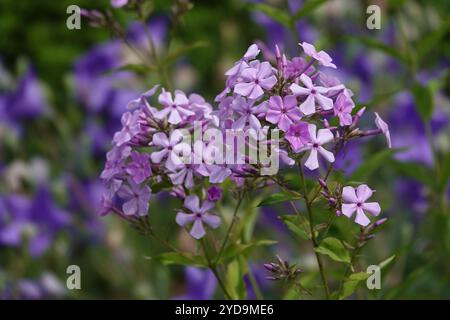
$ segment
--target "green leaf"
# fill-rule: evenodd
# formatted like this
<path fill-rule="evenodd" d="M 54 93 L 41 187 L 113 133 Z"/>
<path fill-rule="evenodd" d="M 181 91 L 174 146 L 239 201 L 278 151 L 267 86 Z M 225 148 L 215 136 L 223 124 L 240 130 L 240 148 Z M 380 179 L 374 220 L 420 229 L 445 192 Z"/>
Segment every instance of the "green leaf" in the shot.
<path fill-rule="evenodd" d="M 386 44 L 377 40 L 374 38 L 362 36 L 345 36 L 344 38 L 350 41 L 354 41 L 359 43 L 366 47 L 368 47 L 382 52 L 390 56 L 395 58 L 408 64 L 410 63 L 410 60 L 399 51 L 397 50 L 392 46 Z"/>
<path fill-rule="evenodd" d="M 168 54 L 164 61 L 164 65 L 168 65 L 180 57 L 191 51 L 195 49 L 209 46 L 209 42 L 199 41 L 192 44 L 180 47 L 174 50 Z"/>
<path fill-rule="evenodd" d="M 392 157 L 397 150 L 395 149 L 386 149 L 377 153 L 365 161 L 359 168 L 355 170 L 351 177 L 351 180 L 362 181 L 367 181 L 370 176 L 387 161 L 392 158 Z"/>
<path fill-rule="evenodd" d="M 366 280 L 369 276 L 369 274 L 364 272 L 358 272 L 360 273 L 356 273 L 352 274 L 345 280 L 341 294 L 339 295 L 339 299 L 344 299 L 352 294 L 357 288 L 361 281 L 362 281 Z"/>
<path fill-rule="evenodd" d="M 228 265 L 227 270 L 227 285 L 230 289 L 232 295 L 234 299 L 246 299 L 246 289 L 245 282 L 242 280 L 247 272 L 247 268 L 239 259 L 235 259 Z"/>
<path fill-rule="evenodd" d="M 379 264 L 380 269 L 382 270 L 389 266 L 394 260 L 396 256 L 394 255 L 393 255 L 389 257 L 380 263 Z"/>
<path fill-rule="evenodd" d="M 294 200 L 298 200 L 302 197 L 291 194 L 284 192 L 279 192 L 270 195 L 264 199 L 259 203 L 257 207 L 267 206 L 272 205 L 279 203 Z"/>
<path fill-rule="evenodd" d="M 187 253 L 168 252 L 159 255 L 153 259 L 158 261 L 164 265 L 179 265 L 190 266 L 207 267 L 208 265 L 205 259 L 201 256 L 194 256 L 193 254 Z"/>
<path fill-rule="evenodd" d="M 417 110 L 421 117 L 424 122 L 428 122 L 432 116 L 433 108 L 433 98 L 431 90 L 427 86 L 423 86 L 417 83 L 411 89 L 415 102 Z"/>
<path fill-rule="evenodd" d="M 310 233 L 303 228 L 305 227 L 302 227 L 302 223 L 300 221 L 300 217 L 296 215 L 284 215 L 280 216 L 281 220 L 285 223 L 289 230 L 291 231 L 297 236 L 301 239 L 306 240 L 310 239 Z M 303 226 L 307 226 L 306 221 L 303 221 Z"/>
<path fill-rule="evenodd" d="M 283 10 L 261 3 L 256 3 L 258 4 L 252 4 L 251 3 L 250 8 L 260 11 L 268 16 L 274 20 L 285 26 L 287 28 L 291 28 L 293 24 L 292 20 L 290 15 L 288 14 Z"/>
<path fill-rule="evenodd" d="M 297 11 L 294 15 L 294 19 L 295 21 L 298 20 L 311 13 L 327 1 L 325 0 L 308 0 L 302 7 L 302 8 Z"/>
<path fill-rule="evenodd" d="M 252 251 L 255 247 L 271 245 L 272 245 L 278 242 L 275 241 L 269 240 L 260 240 L 258 241 L 245 244 L 237 244 L 233 243 L 227 246 L 224 251 L 220 259 L 219 258 L 219 263 L 223 263 L 234 259 L 240 255 L 245 255 Z"/>
<path fill-rule="evenodd" d="M 335 261 L 339 262 L 350 263 L 351 261 L 350 255 L 348 251 L 344 246 L 341 241 L 335 238 L 329 237 L 325 238 L 315 250 L 317 252 L 328 256 Z"/>
<path fill-rule="evenodd" d="M 431 170 L 425 166 L 412 163 L 393 161 L 392 164 L 395 170 L 401 174 L 413 179 L 426 185 L 433 188 L 436 182 L 434 178 Z"/>

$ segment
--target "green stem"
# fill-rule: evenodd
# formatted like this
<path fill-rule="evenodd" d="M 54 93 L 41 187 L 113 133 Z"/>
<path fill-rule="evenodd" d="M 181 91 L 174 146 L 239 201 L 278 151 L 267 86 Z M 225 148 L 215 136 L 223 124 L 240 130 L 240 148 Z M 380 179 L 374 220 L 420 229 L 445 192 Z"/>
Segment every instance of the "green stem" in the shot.
<path fill-rule="evenodd" d="M 318 246 L 317 240 L 315 234 L 313 224 L 313 214 L 311 204 L 308 198 L 308 196 L 306 184 L 303 169 L 300 163 L 299 165 L 300 177 L 303 185 L 305 202 L 306 204 L 309 222 L 310 226 L 311 238 L 314 252 L 318 265 L 321 278 L 324 288 L 327 299 L 330 300 L 331 298 L 330 292 L 326 278 L 325 272 L 322 260 L 320 255 L 315 250 Z"/>
<path fill-rule="evenodd" d="M 228 291 L 225 284 L 222 280 L 215 266 L 212 262 L 207 252 L 206 245 L 204 242 L 204 239 L 200 239 L 202 240 L 200 241 L 204 252 L 205 257 L 207 261 L 209 269 L 212 271 L 218 282 L 218 283 L 222 290 L 224 294 L 227 299 L 232 300 L 232 297 Z"/>
<path fill-rule="evenodd" d="M 232 230 L 237 219 L 237 216 L 238 210 L 242 202 L 244 195 L 245 194 L 243 194 L 239 196 L 238 201 L 233 214 L 232 220 L 226 234 L 223 242 L 221 246 L 217 256 L 215 260 L 214 265 L 217 265 L 222 255 L 227 243 Z"/>

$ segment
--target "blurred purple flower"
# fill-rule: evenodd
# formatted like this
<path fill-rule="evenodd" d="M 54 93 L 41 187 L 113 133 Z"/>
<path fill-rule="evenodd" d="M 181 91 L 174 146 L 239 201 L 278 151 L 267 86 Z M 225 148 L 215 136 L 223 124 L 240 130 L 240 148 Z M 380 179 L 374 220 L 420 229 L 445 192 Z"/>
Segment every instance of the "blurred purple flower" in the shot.
<path fill-rule="evenodd" d="M 210 270 L 206 269 L 202 269 L 194 267 L 184 267 L 185 278 L 186 280 L 186 293 L 182 295 L 175 297 L 175 299 L 185 300 L 208 300 L 212 299 L 216 290 L 217 285 L 217 281 L 214 275 Z"/>

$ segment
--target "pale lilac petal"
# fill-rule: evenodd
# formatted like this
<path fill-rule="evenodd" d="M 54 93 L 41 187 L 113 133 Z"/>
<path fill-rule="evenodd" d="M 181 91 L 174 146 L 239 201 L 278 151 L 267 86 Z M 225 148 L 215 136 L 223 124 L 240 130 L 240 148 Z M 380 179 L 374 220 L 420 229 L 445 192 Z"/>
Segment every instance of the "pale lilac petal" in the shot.
<path fill-rule="evenodd" d="M 380 214 L 381 210 L 380 205 L 376 202 L 368 202 L 370 203 L 366 203 L 362 204 L 362 208 L 370 213 L 374 216 L 378 216 Z"/>
<path fill-rule="evenodd" d="M 305 88 L 300 86 L 299 85 L 294 83 L 290 87 L 290 89 L 294 95 L 309 95 L 310 93 L 310 89 Z"/>
<path fill-rule="evenodd" d="M 163 91 L 158 97 L 158 102 L 163 105 L 166 106 L 171 106 L 173 103 L 172 96 L 171 92 L 165 91 Z"/>
<path fill-rule="evenodd" d="M 357 191 L 356 192 L 359 202 L 363 203 L 372 196 L 373 192 L 366 184 L 362 184 L 357 187 Z"/>
<path fill-rule="evenodd" d="M 251 114 L 248 118 L 251 129 L 252 128 L 256 130 L 260 129 L 261 128 L 261 124 L 259 120 L 255 115 Z"/>
<path fill-rule="evenodd" d="M 266 116 L 266 120 L 271 123 L 276 124 L 280 121 L 281 113 L 282 112 L 278 112 L 280 111 L 270 109 L 267 113 Z"/>
<path fill-rule="evenodd" d="M 232 124 L 232 129 L 235 130 L 240 130 L 244 128 L 246 124 L 247 120 L 247 116 L 245 115 L 243 116 L 242 116 Z"/>
<path fill-rule="evenodd" d="M 317 150 L 315 149 L 311 149 L 310 155 L 305 163 L 305 165 L 308 169 L 313 170 L 317 169 L 319 167 Z"/>
<path fill-rule="evenodd" d="M 178 212 L 176 216 L 176 223 L 181 226 L 185 226 L 185 225 L 190 223 L 194 221 L 196 216 L 195 214 L 189 214 L 182 212 Z"/>
<path fill-rule="evenodd" d="M 243 96 L 248 96 L 252 91 L 256 84 L 252 82 L 253 83 L 238 83 L 234 88 L 234 92 Z"/>
<path fill-rule="evenodd" d="M 244 69 L 241 74 L 241 76 L 245 79 L 249 81 L 254 81 L 256 79 L 257 75 L 257 70 L 255 68 L 251 67 Z"/>
<path fill-rule="evenodd" d="M 180 92 L 177 92 L 175 95 L 174 103 L 178 106 L 182 106 L 190 104 L 185 94 Z"/>
<path fill-rule="evenodd" d="M 168 122 L 172 124 L 177 124 L 181 122 L 182 120 L 182 119 L 177 109 L 171 109 L 170 116 L 169 114 Z"/>
<path fill-rule="evenodd" d="M 370 221 L 364 213 L 362 209 L 361 208 L 357 208 L 357 212 L 355 220 L 356 223 L 362 226 L 367 226 L 370 222 Z"/>
<path fill-rule="evenodd" d="M 184 184 L 183 183 L 187 172 L 186 168 L 184 168 L 179 171 L 180 172 L 174 173 L 169 174 L 169 176 L 173 184 L 178 185 Z"/>
<path fill-rule="evenodd" d="M 288 109 L 293 111 L 298 109 L 294 107 L 298 106 L 297 105 L 297 100 L 296 96 L 292 95 L 288 95 L 283 98 L 284 106 Z"/>
<path fill-rule="evenodd" d="M 333 163 L 335 160 L 334 154 L 331 152 L 325 149 L 321 146 L 318 149 L 319 152 L 328 162 Z"/>
<path fill-rule="evenodd" d="M 244 59 L 249 60 L 255 59 L 257 55 L 258 55 L 260 51 L 257 45 L 255 44 L 253 44 L 250 46 L 249 47 L 244 55 Z"/>
<path fill-rule="evenodd" d="M 316 94 L 315 96 L 317 101 L 318 101 L 318 104 L 321 105 L 324 110 L 329 110 L 333 109 L 333 100 L 330 98 L 324 96 L 320 94 Z"/>
<path fill-rule="evenodd" d="M 319 129 L 317 135 L 317 139 L 316 141 L 321 145 L 325 144 L 333 140 L 334 137 L 332 133 L 329 129 Z"/>
<path fill-rule="evenodd" d="M 262 78 L 266 78 L 272 76 L 273 74 L 272 68 L 269 62 L 265 61 L 266 62 L 261 63 L 259 69 L 257 73 L 257 77 L 260 79 Z"/>
<path fill-rule="evenodd" d="M 130 216 L 136 214 L 138 210 L 138 202 L 136 198 L 134 197 L 132 198 L 123 204 L 122 208 L 125 215 Z"/>
<path fill-rule="evenodd" d="M 167 107 L 163 109 L 158 111 L 154 114 L 154 117 L 157 119 L 161 119 L 159 120 L 166 118 L 169 113 L 171 110 L 172 109 Z"/>
<path fill-rule="evenodd" d="M 168 152 L 168 150 L 166 149 L 162 149 L 164 150 L 153 152 L 152 152 L 150 156 L 152 161 L 152 162 L 157 164 L 161 162 L 164 157 L 165 157 Z"/>
<path fill-rule="evenodd" d="M 253 89 L 249 96 L 247 96 L 251 99 L 255 100 L 262 96 L 264 93 L 260 85 L 254 85 Z"/>
<path fill-rule="evenodd" d="M 343 214 L 349 218 L 351 218 L 351 217 L 357 208 L 357 205 L 353 203 L 347 204 L 343 203 L 342 206 L 341 210 L 342 214 Z"/>
<path fill-rule="evenodd" d="M 205 234 L 205 232 L 202 221 L 201 219 L 196 219 L 190 232 L 191 235 L 196 239 L 201 239 Z"/>
<path fill-rule="evenodd" d="M 285 132 L 289 130 L 289 128 L 292 123 L 288 116 L 284 115 L 283 114 L 280 118 L 280 121 L 278 122 L 278 126 L 281 130 Z"/>
<path fill-rule="evenodd" d="M 188 170 L 187 173 L 185 180 L 185 187 L 189 189 L 194 187 L 194 183 L 193 172 L 192 170 Z"/>
<path fill-rule="evenodd" d="M 305 115 L 309 115 L 315 113 L 315 100 L 313 95 L 309 95 L 305 101 L 300 105 L 300 109 Z"/>
<path fill-rule="evenodd" d="M 310 138 L 314 141 L 316 141 L 317 137 L 316 139 L 316 125 L 312 124 L 308 124 L 308 129 L 310 136 Z"/>
<path fill-rule="evenodd" d="M 305 74 L 303 73 L 300 77 L 300 79 L 305 86 L 309 89 L 313 88 L 314 86 L 310 77 L 309 77 Z"/>
<path fill-rule="evenodd" d="M 213 209 L 215 206 L 214 202 L 210 201 L 204 201 L 199 211 L 201 213 L 205 213 Z"/>
<path fill-rule="evenodd" d="M 277 80 L 276 76 L 273 75 L 269 77 L 264 79 L 260 79 L 259 84 L 260 86 L 266 90 L 270 90 L 277 82 Z"/>
<path fill-rule="evenodd" d="M 306 42 L 303 42 L 303 43 L 299 45 L 302 46 L 303 49 L 306 55 L 311 56 L 315 55 L 317 52 L 314 46 L 313 45 Z"/>
<path fill-rule="evenodd" d="M 281 110 L 283 106 L 283 101 L 281 97 L 279 96 L 271 96 L 269 100 L 269 105 L 270 109 Z"/>
<path fill-rule="evenodd" d="M 215 229 L 219 227 L 221 223 L 221 219 L 217 216 L 206 213 L 202 215 L 202 221 L 208 225 L 212 228 Z"/>
<path fill-rule="evenodd" d="M 169 146 L 169 141 L 166 135 L 166 134 L 159 132 L 155 134 L 154 133 L 152 141 L 153 145 L 158 146 L 164 147 L 165 148 Z"/>
<path fill-rule="evenodd" d="M 350 186 L 347 186 L 343 188 L 342 194 L 343 200 L 349 203 L 356 203 L 358 202 L 358 198 L 356 196 L 355 190 L 354 188 Z"/>
<path fill-rule="evenodd" d="M 198 213 L 200 209 L 199 200 L 200 199 L 196 196 L 191 195 L 186 197 L 184 202 L 184 206 L 190 210 L 194 213 Z"/>

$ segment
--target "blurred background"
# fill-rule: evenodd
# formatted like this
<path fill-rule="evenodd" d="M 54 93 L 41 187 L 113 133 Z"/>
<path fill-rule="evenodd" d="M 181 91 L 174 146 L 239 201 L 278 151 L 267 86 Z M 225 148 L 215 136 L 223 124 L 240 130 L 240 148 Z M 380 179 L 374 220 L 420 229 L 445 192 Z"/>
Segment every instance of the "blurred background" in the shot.
<path fill-rule="evenodd" d="M 300 53 L 298 42 L 310 42 L 329 53 L 338 67 L 334 74 L 353 91 L 359 105 L 380 113 L 389 124 L 394 150 L 386 150 L 382 139 L 375 138 L 365 144 L 353 143 L 337 163 L 342 175 L 352 181 L 364 181 L 377 190 L 376 196 L 389 220 L 383 230 L 363 251 L 361 266 L 375 264 L 393 255 L 395 260 L 383 276 L 382 290 L 360 292 L 361 298 L 398 299 L 450 299 L 450 99 L 450 1 L 275 0 L 269 1 L 148 1 L 140 15 L 129 8 L 112 8 L 110 1 L 69 0 L 25 1 L 1 0 L 0 8 L 0 299 L 76 298 L 208 299 L 221 296 L 211 272 L 191 267 L 163 265 L 152 258 L 164 249 L 114 216 L 100 217 L 97 212 L 103 187 L 98 179 L 114 132 L 120 127 L 120 118 L 128 102 L 157 83 L 202 95 L 210 101 L 224 88 L 224 73 L 251 43 L 257 43 L 270 58 L 276 43 L 292 56 Z M 299 265 L 305 272 L 303 284 L 313 281 L 307 271 L 314 267 L 312 254 L 302 248 L 277 216 L 289 212 L 289 206 L 256 208 L 257 196 L 244 207 L 256 221 L 255 236 L 277 240 L 277 244 L 254 251 L 248 259 L 251 279 L 257 282 L 265 298 L 298 298 L 292 291 L 268 280 L 261 264 L 272 261 L 276 253 Z M 153 38 L 157 55 L 165 61 L 158 70 L 140 64 L 138 55 L 113 32 L 105 28 L 91 27 L 87 19 L 82 19 L 80 31 L 66 28 L 66 8 L 72 4 L 109 13 L 120 22 L 121 33 L 133 47 L 145 48 L 148 34 Z M 172 242 L 189 252 L 195 244 L 173 221 L 179 202 L 163 193 L 151 199 L 150 215 L 161 234 L 170 234 Z M 77 264 L 82 269 L 82 290 L 66 290 L 66 267 Z M 381 7 L 381 29 L 368 30 L 366 8 L 372 4 Z M 253 290 L 247 285 L 243 289 L 247 298 L 256 298 Z M 374 120 L 362 118 L 368 125 Z"/>

